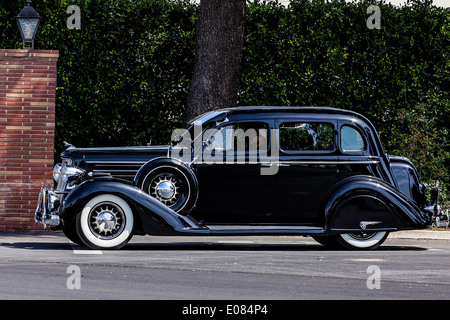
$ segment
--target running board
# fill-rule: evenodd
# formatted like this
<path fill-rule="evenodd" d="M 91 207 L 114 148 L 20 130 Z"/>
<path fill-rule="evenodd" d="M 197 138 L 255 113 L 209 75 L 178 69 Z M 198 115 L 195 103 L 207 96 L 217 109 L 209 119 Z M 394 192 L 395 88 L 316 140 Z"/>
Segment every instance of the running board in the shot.
<path fill-rule="evenodd" d="M 278 234 L 294 234 L 301 235 L 320 234 L 324 233 L 324 229 L 322 227 L 302 226 L 280 225 L 225 225 L 222 224 L 218 225 L 205 225 L 210 231 L 211 236 L 215 234 L 220 235 L 224 235 L 229 234 L 231 235 L 246 234 L 273 235 Z"/>

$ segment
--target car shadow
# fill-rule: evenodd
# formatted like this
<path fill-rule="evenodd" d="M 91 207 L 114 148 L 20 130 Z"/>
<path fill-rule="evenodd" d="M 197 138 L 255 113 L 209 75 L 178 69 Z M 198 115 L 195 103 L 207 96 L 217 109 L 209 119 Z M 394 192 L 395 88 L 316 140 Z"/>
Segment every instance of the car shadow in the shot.
<path fill-rule="evenodd" d="M 115 250 L 116 252 L 125 251 L 178 251 L 182 250 L 187 251 L 336 251 L 349 252 L 345 250 L 328 248 L 318 243 L 268 243 L 261 240 L 260 242 L 246 243 L 230 240 L 225 242 L 205 240 L 203 241 L 173 241 L 153 243 L 149 242 L 140 242 L 136 239 L 119 250 Z M 53 242 L 51 237 L 48 239 L 42 239 L 38 241 L 32 241 L 29 235 L 17 235 L 17 240 L 10 238 L 2 244 L 0 236 L 0 247 L 14 248 L 28 250 L 60 250 L 64 251 L 83 250 L 90 250 L 89 248 L 71 243 L 68 239 L 61 235 L 56 236 Z M 385 244 L 374 251 L 384 252 L 382 251 L 425 251 L 429 249 L 417 246 L 395 245 L 391 245 Z M 101 250 L 105 252 L 110 252 L 110 250 Z"/>
<path fill-rule="evenodd" d="M 334 249 L 327 248 L 319 244 L 253 244 L 213 243 L 203 242 L 193 243 L 179 242 L 175 243 L 159 243 L 155 244 L 143 243 L 135 243 L 129 244 L 119 250 L 101 250 L 105 252 L 112 251 L 202 251 L 319 251 L 348 252 L 348 250 Z M 4 247 L 29 250 L 54 250 L 71 251 L 75 249 L 80 250 L 89 250 L 87 247 L 78 245 L 75 247 L 69 243 L 35 242 L 17 242 L 15 243 L 0 243 L 0 247 Z M 385 251 L 425 251 L 429 249 L 413 246 L 382 246 L 374 251 L 380 252 Z"/>
<path fill-rule="evenodd" d="M 246 243 L 227 243 L 205 242 L 173 242 L 169 243 L 131 243 L 119 250 L 124 251 L 195 251 L 331 251 L 336 252 L 340 251 L 345 252 L 349 250 L 331 249 L 319 244 L 288 244 Z M 428 249 L 414 246 L 382 246 L 374 251 L 425 251 Z"/>
<path fill-rule="evenodd" d="M 33 250 L 72 250 L 72 247 L 69 242 L 65 243 L 45 242 L 14 242 L 12 243 L 0 243 L 0 247 L 4 247 L 20 249 Z"/>

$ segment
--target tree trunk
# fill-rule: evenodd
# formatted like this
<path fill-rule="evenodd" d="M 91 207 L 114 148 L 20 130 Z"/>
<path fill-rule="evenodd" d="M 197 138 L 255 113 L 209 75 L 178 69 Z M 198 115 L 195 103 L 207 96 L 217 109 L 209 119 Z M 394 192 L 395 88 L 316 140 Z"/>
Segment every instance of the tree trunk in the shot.
<path fill-rule="evenodd" d="M 184 119 L 186 123 L 196 116 L 207 111 L 221 108 L 237 106 L 238 89 L 240 76 L 240 68 L 243 44 L 244 20 L 246 0 L 201 0 L 199 19 L 197 23 L 197 37 L 195 63 Z"/>

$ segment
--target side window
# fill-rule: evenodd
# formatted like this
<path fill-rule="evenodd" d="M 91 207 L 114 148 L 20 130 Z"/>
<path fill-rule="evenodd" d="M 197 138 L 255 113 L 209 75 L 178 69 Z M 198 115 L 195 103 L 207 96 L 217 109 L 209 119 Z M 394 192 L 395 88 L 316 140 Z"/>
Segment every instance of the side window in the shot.
<path fill-rule="evenodd" d="M 280 138 L 280 149 L 287 151 L 325 151 L 334 149 L 334 130 L 333 125 L 329 123 L 309 122 L 287 122 L 280 124 L 279 132 Z"/>
<path fill-rule="evenodd" d="M 397 181 L 398 186 L 400 191 L 412 200 L 416 201 L 420 198 L 419 183 L 416 176 L 413 171 L 413 170 L 402 167 L 394 167 L 393 172 Z"/>
<path fill-rule="evenodd" d="M 398 186 L 401 192 L 407 196 L 407 197 L 411 198 L 410 187 L 409 176 L 407 170 L 401 167 L 393 167 L 393 172 L 396 178 Z"/>
<path fill-rule="evenodd" d="M 264 151 L 268 150 L 269 143 L 268 139 L 269 127 L 267 123 L 259 122 L 244 122 L 240 123 L 229 124 L 218 129 L 212 129 L 213 133 L 209 141 L 208 149 L 213 150 L 229 150 L 233 149 L 236 151 Z"/>
<path fill-rule="evenodd" d="M 418 199 L 420 196 L 420 191 L 419 182 L 418 182 L 414 173 L 411 169 L 408 169 L 409 181 L 410 179 L 409 183 L 410 191 L 412 199 Z"/>
<path fill-rule="evenodd" d="M 364 140 L 359 131 L 352 127 L 348 126 L 343 126 L 341 127 L 340 136 L 340 141 L 341 147 L 344 152 L 353 151 L 361 151 L 365 150 L 366 146 Z"/>

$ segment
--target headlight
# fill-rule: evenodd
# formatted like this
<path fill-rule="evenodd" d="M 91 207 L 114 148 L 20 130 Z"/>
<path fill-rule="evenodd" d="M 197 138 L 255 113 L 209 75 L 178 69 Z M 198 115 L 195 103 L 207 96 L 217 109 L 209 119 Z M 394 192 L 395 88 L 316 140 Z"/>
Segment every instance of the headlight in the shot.
<path fill-rule="evenodd" d="M 60 177 L 61 167 L 61 165 L 60 164 L 56 164 L 54 167 L 53 172 L 53 177 L 56 182 L 58 182 Z"/>
<path fill-rule="evenodd" d="M 65 166 L 61 168 L 61 175 L 62 179 L 65 183 L 72 182 L 70 181 L 71 179 L 69 178 L 76 177 L 82 175 L 84 171 L 73 167 L 69 167 Z"/>

